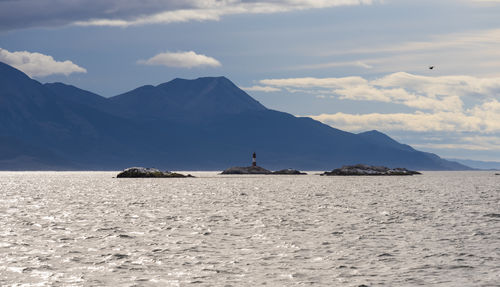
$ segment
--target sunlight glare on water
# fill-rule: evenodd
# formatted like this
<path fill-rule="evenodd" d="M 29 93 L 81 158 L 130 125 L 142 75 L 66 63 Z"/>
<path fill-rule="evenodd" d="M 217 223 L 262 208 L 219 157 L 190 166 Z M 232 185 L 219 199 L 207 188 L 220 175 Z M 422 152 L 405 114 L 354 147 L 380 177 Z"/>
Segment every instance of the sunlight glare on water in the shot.
<path fill-rule="evenodd" d="M 426 172 L 422 175 L 409 177 L 321 177 L 313 174 L 304 176 L 222 176 L 212 172 L 195 172 L 196 178 L 174 179 L 115 179 L 116 172 L 0 172 L 0 286 L 252 286 L 266 284 L 273 286 L 315 285 L 320 286 L 498 286 L 500 279 L 500 177 L 491 172 Z"/>

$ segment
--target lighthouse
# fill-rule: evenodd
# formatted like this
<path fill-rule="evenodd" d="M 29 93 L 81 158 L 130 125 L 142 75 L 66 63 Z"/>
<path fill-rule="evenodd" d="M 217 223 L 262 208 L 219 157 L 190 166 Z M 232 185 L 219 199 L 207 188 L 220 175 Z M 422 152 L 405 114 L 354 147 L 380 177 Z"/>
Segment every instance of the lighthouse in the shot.
<path fill-rule="evenodd" d="M 252 166 L 254 166 L 255 168 L 256 164 L 256 154 L 254 151 L 252 159 Z"/>

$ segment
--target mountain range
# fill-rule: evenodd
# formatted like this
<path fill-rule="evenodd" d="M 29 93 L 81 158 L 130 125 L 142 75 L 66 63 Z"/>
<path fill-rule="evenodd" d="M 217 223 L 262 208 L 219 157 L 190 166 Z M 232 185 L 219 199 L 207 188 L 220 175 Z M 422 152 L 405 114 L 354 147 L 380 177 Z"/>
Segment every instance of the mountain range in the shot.
<path fill-rule="evenodd" d="M 249 164 L 253 152 L 257 152 L 259 165 L 272 169 L 293 168 L 309 170 L 329 170 L 345 165 L 358 163 L 425 170 L 467 170 L 467 166 L 451 161 L 445 160 L 434 154 L 418 151 L 407 145 L 399 143 L 381 132 L 373 131 L 356 134 L 333 128 L 307 117 L 296 117 L 286 113 L 268 109 L 224 77 L 206 77 L 193 80 L 177 79 L 155 86 L 143 86 L 123 94 L 108 98 L 62 83 L 41 83 L 30 78 L 19 70 L 0 62 L 0 170 L 115 170 L 137 165 L 174 170 L 220 170 L 232 166 L 244 166 Z"/>
<path fill-rule="evenodd" d="M 469 160 L 467 159 L 451 159 L 447 158 L 447 160 L 452 161 L 454 161 L 472 168 L 474 169 L 481 170 L 500 170 L 500 162 L 490 161 Z"/>

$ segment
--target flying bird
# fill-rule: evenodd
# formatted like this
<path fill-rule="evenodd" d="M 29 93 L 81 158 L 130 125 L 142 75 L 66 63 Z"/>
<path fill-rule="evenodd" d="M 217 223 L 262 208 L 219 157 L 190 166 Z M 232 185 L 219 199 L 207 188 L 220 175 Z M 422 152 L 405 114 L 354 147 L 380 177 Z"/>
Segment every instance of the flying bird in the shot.
<path fill-rule="evenodd" d="M 429 69 L 432 70 L 434 69 L 434 66 L 429 66 Z"/>

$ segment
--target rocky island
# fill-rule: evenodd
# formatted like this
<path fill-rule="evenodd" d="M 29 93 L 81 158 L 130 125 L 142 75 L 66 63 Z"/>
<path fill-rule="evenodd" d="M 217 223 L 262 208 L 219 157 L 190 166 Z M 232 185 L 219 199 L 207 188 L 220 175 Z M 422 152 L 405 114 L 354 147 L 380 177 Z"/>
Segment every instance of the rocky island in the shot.
<path fill-rule="evenodd" d="M 287 169 L 285 169 L 277 171 L 272 172 L 272 174 L 285 175 L 305 175 L 308 173 L 301 172 L 301 171 L 289 168 Z"/>
<path fill-rule="evenodd" d="M 256 153 L 254 152 L 252 156 L 252 166 L 244 167 L 232 167 L 225 170 L 220 174 L 226 175 L 227 174 L 265 174 L 286 175 L 302 175 L 307 174 L 297 170 L 291 169 L 285 169 L 273 172 L 259 166 L 257 166 L 256 159 Z"/>
<path fill-rule="evenodd" d="M 116 178 L 178 178 L 193 177 L 191 174 L 185 175 L 173 172 L 165 171 L 161 171 L 157 169 L 153 168 L 136 167 L 132 167 L 126 169 L 118 174 Z"/>
<path fill-rule="evenodd" d="M 297 170 L 291 169 L 285 169 L 273 172 L 259 166 L 250 166 L 246 167 L 232 167 L 225 170 L 220 174 L 226 175 L 229 174 L 253 174 L 284 175 L 305 175 L 306 173 L 301 172 Z"/>
<path fill-rule="evenodd" d="M 348 166 L 344 166 L 341 168 L 332 170 L 331 172 L 326 172 L 320 175 L 325 176 L 354 176 L 352 175 L 359 176 L 392 176 L 399 175 L 397 176 L 406 175 L 410 175 L 421 174 L 420 172 L 408 170 L 404 168 L 396 168 L 392 169 L 387 167 L 379 166 L 374 166 L 359 164 L 357 165 Z"/>
<path fill-rule="evenodd" d="M 232 167 L 225 170 L 220 174 L 272 174 L 272 172 L 266 169 L 259 166 L 249 166 L 247 167 Z"/>

